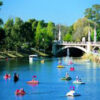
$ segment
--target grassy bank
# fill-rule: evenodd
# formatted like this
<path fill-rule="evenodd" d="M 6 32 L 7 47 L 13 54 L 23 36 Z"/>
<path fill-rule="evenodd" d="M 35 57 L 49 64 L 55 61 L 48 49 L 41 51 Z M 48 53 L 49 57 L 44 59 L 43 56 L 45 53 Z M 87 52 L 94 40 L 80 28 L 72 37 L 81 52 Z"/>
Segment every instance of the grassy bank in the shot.
<path fill-rule="evenodd" d="M 0 59 L 4 59 L 8 57 L 9 58 L 18 58 L 25 57 L 29 57 L 29 55 L 36 54 L 40 56 L 46 57 L 50 55 L 48 55 L 42 52 L 38 52 L 40 51 L 34 49 L 34 50 L 29 51 L 27 52 L 28 51 L 20 52 L 12 51 L 8 51 L 0 52 Z"/>
<path fill-rule="evenodd" d="M 89 59 L 91 61 L 95 62 L 100 63 L 100 56 L 92 54 L 84 54 L 82 57 L 82 59 Z"/>

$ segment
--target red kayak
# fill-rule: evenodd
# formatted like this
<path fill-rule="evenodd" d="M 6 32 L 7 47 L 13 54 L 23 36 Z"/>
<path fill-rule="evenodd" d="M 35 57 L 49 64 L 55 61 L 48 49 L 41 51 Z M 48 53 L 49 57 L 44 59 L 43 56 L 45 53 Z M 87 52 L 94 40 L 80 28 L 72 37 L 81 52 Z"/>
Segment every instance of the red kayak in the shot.
<path fill-rule="evenodd" d="M 20 90 L 18 88 L 15 92 L 16 95 L 25 95 L 25 91 L 24 90 Z"/>
<path fill-rule="evenodd" d="M 36 84 L 40 83 L 36 80 L 31 80 L 33 81 L 29 81 L 26 83 L 31 84 Z"/>

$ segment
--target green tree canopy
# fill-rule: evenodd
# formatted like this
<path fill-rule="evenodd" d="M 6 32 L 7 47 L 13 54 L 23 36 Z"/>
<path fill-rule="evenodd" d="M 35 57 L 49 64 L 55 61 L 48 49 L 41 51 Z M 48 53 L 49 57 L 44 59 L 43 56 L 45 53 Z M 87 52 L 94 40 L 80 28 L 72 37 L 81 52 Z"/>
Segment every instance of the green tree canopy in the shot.
<path fill-rule="evenodd" d="M 41 33 L 42 26 L 42 22 L 40 21 L 39 21 L 37 26 L 36 29 L 35 40 L 36 44 L 36 48 L 39 50 L 41 39 L 42 41 L 42 33 L 41 35 L 42 31 Z"/>
<path fill-rule="evenodd" d="M 51 51 L 52 46 L 52 44 L 54 37 L 54 23 L 50 22 L 49 22 L 47 26 L 47 35 L 48 43 L 47 43 L 49 46 L 48 50 L 49 48 Z"/>
<path fill-rule="evenodd" d="M 0 45 L 3 44 L 4 44 L 5 34 L 5 33 L 4 29 L 0 27 Z"/>
<path fill-rule="evenodd" d="M 67 33 L 64 38 L 63 40 L 66 41 L 71 42 L 72 40 L 72 35 L 69 33 Z"/>
<path fill-rule="evenodd" d="M 88 35 L 89 30 L 91 30 L 90 23 L 91 25 L 91 21 L 90 21 L 86 18 L 85 17 L 80 19 L 75 23 L 74 22 L 73 29 L 74 29 L 73 38 L 74 41 L 81 41 L 82 37 L 87 37 Z"/>
<path fill-rule="evenodd" d="M 84 14 L 86 15 L 84 16 L 91 20 L 95 21 L 96 23 L 100 23 L 100 4 L 96 4 L 94 5 L 90 8 L 88 8 L 86 9 Z"/>
<path fill-rule="evenodd" d="M 13 42 L 11 38 L 11 33 L 14 23 L 13 19 L 8 19 L 4 26 L 5 32 L 5 36 L 6 36 L 5 40 L 5 44 L 8 50 L 9 49 L 13 46 L 12 45 Z"/>

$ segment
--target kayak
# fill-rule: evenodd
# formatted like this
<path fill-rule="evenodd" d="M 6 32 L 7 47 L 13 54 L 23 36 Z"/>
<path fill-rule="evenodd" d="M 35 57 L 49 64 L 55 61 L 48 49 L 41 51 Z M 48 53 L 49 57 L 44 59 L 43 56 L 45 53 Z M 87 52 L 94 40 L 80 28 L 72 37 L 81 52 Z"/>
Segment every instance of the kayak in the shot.
<path fill-rule="evenodd" d="M 73 78 L 69 77 L 66 77 L 68 78 L 64 77 L 60 79 L 63 80 L 71 80 Z"/>
<path fill-rule="evenodd" d="M 75 92 L 76 91 L 73 90 L 69 91 L 66 95 L 66 96 L 70 96 L 75 97 L 76 96 L 80 96 L 80 94 Z"/>
<path fill-rule="evenodd" d="M 59 68 L 64 68 L 64 66 L 60 65 L 56 66 Z"/>
<path fill-rule="evenodd" d="M 31 80 L 33 81 L 28 81 L 27 84 L 36 84 L 40 83 L 36 80 Z"/>
<path fill-rule="evenodd" d="M 72 82 L 75 84 L 86 84 L 84 82 L 75 80 L 75 81 Z"/>

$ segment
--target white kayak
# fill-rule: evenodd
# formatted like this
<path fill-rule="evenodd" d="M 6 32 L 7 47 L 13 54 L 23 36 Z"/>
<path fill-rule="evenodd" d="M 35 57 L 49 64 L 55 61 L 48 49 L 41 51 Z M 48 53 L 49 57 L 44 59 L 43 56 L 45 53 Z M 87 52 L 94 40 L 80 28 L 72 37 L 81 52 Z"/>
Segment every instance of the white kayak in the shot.
<path fill-rule="evenodd" d="M 75 92 L 76 91 L 72 90 L 70 91 L 65 95 L 68 96 L 72 96 L 72 97 L 76 96 L 80 96 L 80 94 Z"/>
<path fill-rule="evenodd" d="M 86 84 L 84 82 L 75 80 L 75 81 L 72 82 L 75 84 Z"/>

